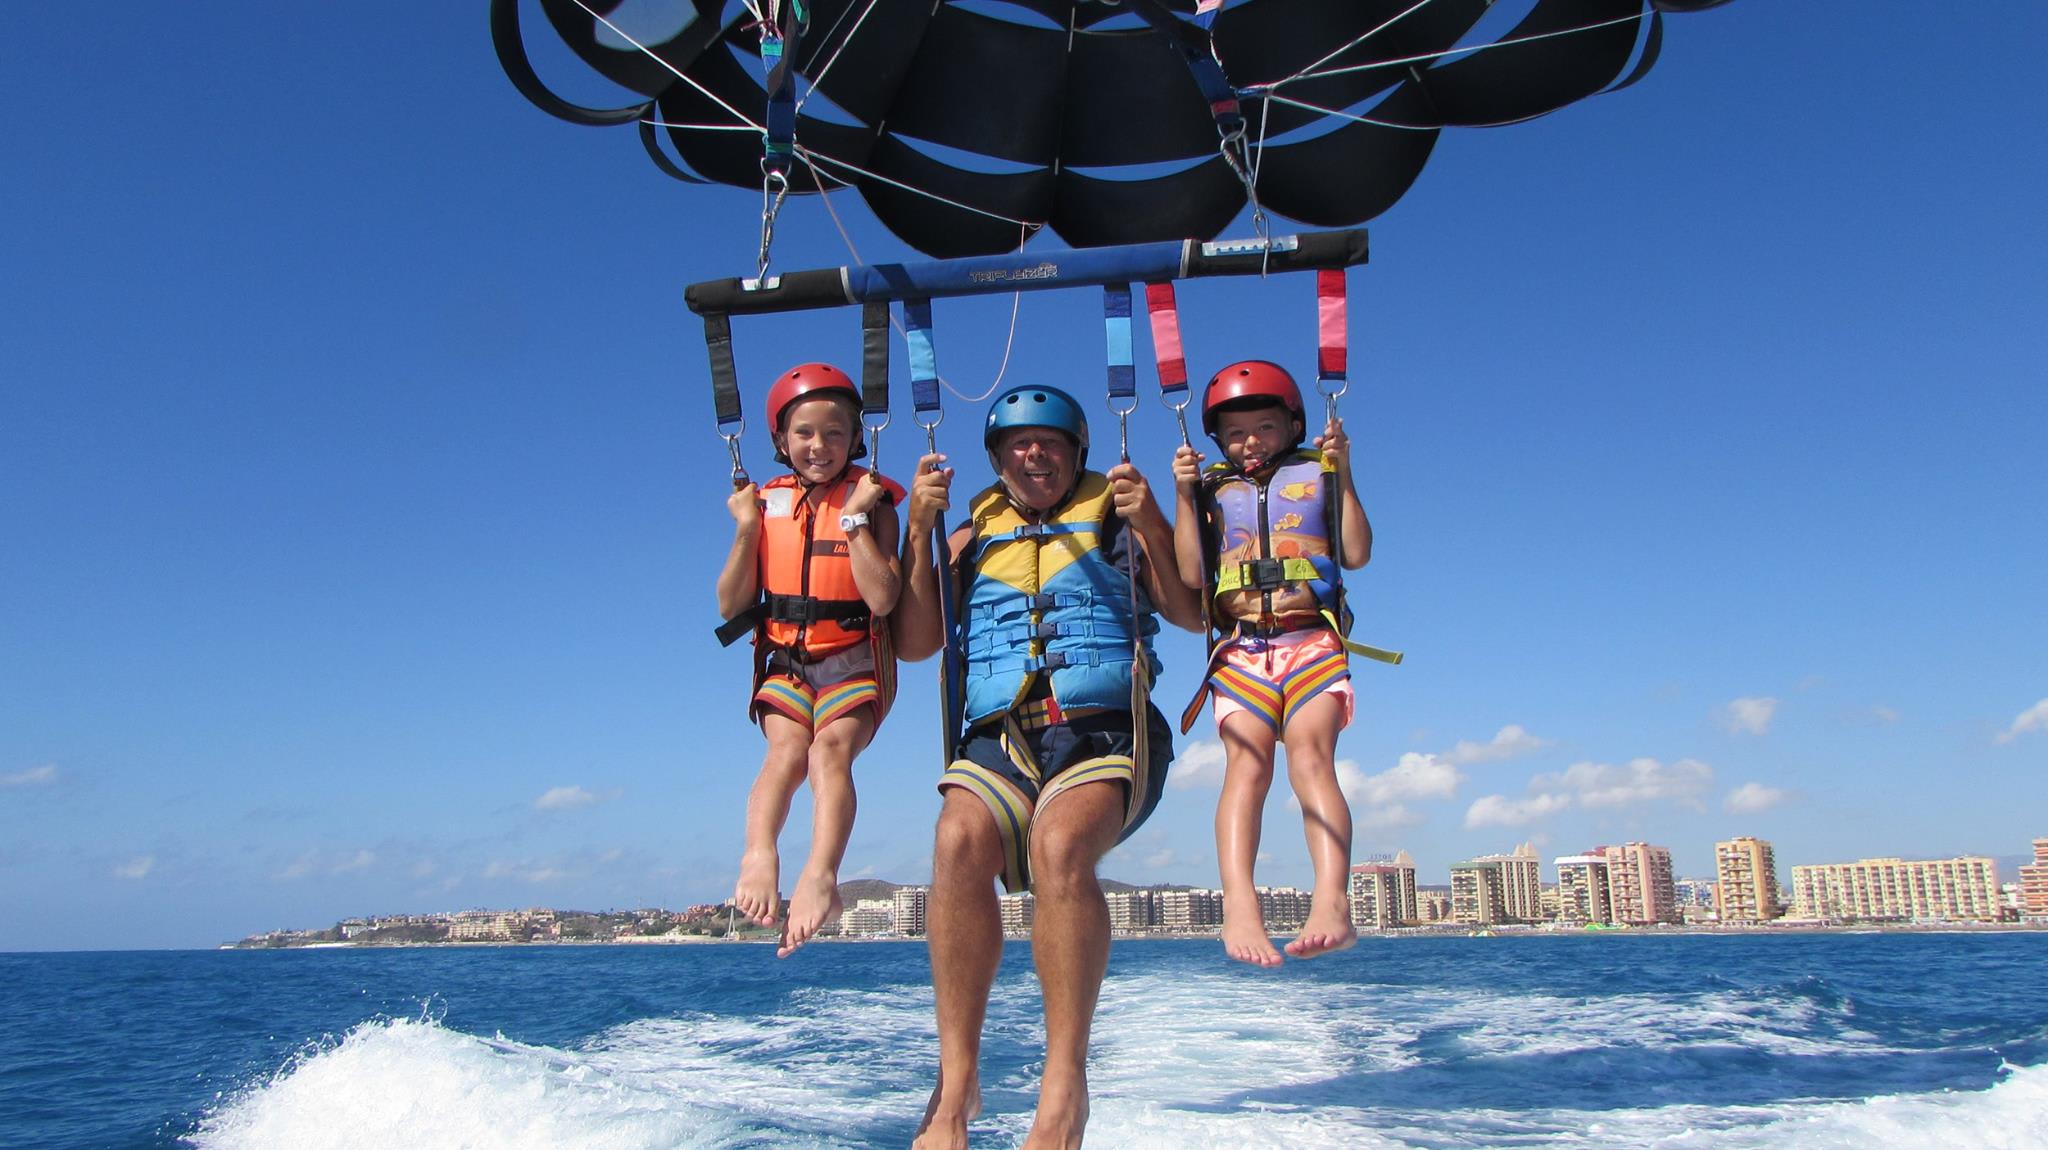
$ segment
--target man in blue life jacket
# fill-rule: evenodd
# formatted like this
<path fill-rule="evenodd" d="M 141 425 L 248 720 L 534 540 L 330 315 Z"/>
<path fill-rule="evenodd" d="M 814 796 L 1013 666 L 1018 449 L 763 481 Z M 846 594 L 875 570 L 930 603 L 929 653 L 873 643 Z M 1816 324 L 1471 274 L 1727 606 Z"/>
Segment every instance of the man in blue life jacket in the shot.
<path fill-rule="evenodd" d="M 958 1150 L 981 1107 L 978 1068 L 982 1026 L 1004 943 L 995 879 L 1012 892 L 1030 889 L 1036 896 L 1032 949 L 1044 1001 L 1047 1049 L 1036 1115 L 1025 1148 L 1079 1148 L 1089 1111 L 1085 1062 L 1090 1027 L 1109 952 L 1110 919 L 1095 871 L 1100 859 L 1144 820 L 1159 800 L 1172 754 L 1170 726 L 1145 697 L 1159 664 L 1152 650 L 1158 615 L 1189 631 L 1202 627 L 1199 598 L 1175 573 L 1172 528 L 1142 475 L 1127 461 L 1102 474 L 1085 470 L 1089 433 L 1079 404 L 1058 388 L 1026 386 L 999 395 L 986 420 L 985 443 L 999 480 L 971 501 L 968 521 L 950 537 L 951 570 L 938 571 L 931 540 L 939 513 L 950 507 L 951 472 L 941 454 L 920 459 L 908 501 L 902 598 L 895 618 L 899 657 L 920 660 L 941 650 L 949 623 L 957 623 L 965 676 L 953 685 L 965 722 L 943 776 L 926 923 L 935 992 L 941 1070 L 914 1148 Z M 939 578 L 953 579 L 956 620 L 941 621 Z"/>

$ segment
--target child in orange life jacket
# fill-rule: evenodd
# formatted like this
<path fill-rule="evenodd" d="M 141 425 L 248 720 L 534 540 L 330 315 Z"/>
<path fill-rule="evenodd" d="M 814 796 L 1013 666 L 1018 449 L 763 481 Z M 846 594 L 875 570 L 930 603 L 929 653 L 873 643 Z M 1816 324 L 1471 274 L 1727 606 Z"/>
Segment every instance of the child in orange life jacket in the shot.
<path fill-rule="evenodd" d="M 1299 388 L 1284 369 L 1266 361 L 1247 361 L 1224 368 L 1209 382 L 1203 409 L 1204 427 L 1222 450 L 1224 461 L 1202 470 L 1203 455 L 1187 445 L 1176 452 L 1176 561 L 1183 582 L 1207 595 L 1216 641 L 1203 694 L 1212 696 L 1227 767 L 1215 825 L 1224 898 L 1223 944 L 1230 958 L 1269 968 L 1284 961 L 1266 932 L 1253 876 L 1265 799 L 1272 782 L 1275 743 L 1285 743 L 1289 782 L 1301 806 L 1315 877 L 1310 914 L 1285 953 L 1302 959 L 1351 946 L 1357 940 L 1347 905 L 1352 821 L 1335 773 L 1334 753 L 1338 732 L 1350 722 L 1354 702 L 1341 632 L 1340 567 L 1360 568 L 1370 559 L 1371 529 L 1352 483 L 1348 439 L 1339 420 L 1331 419 L 1312 447 L 1304 447 L 1305 417 Z M 1202 699 L 1199 694 L 1185 721 L 1191 723 Z"/>
<path fill-rule="evenodd" d="M 856 811 L 851 762 L 868 743 L 894 697 L 895 679 L 887 616 L 896 605 L 901 586 L 895 505 L 904 495 L 902 487 L 850 462 L 862 455 L 859 392 L 849 377 L 830 364 L 810 363 L 789 370 L 770 389 L 766 410 L 779 461 L 790 465 L 791 474 L 735 491 L 727 502 L 737 529 L 718 587 L 722 643 L 752 631 L 756 655 L 750 715 L 760 723 L 769 748 L 749 796 L 744 849 L 733 901 L 738 910 L 762 925 L 774 925 L 781 910 L 777 841 L 796 791 L 808 777 L 814 793 L 811 853 L 792 890 L 777 956 L 787 957 L 842 910 L 837 877 Z"/>

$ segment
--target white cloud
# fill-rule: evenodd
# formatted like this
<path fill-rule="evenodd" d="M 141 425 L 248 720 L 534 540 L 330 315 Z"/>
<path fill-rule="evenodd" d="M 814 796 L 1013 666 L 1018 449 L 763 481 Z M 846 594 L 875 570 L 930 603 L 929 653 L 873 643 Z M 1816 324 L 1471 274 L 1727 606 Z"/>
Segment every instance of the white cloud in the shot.
<path fill-rule="evenodd" d="M 1623 766 L 1586 762 L 1576 763 L 1560 774 L 1539 775 L 1531 781 L 1530 790 L 1546 793 L 1572 792 L 1584 807 L 1628 806 L 1661 801 L 1678 802 L 1701 810 L 1701 799 L 1711 788 L 1715 777 L 1711 767 L 1697 760 L 1683 759 L 1667 766 L 1649 758 L 1637 758 Z"/>
<path fill-rule="evenodd" d="M 1761 812 L 1781 804 L 1791 797 L 1790 791 L 1771 787 L 1752 781 L 1737 787 L 1726 796 L 1723 803 L 1724 810 L 1738 814 L 1751 814 Z"/>
<path fill-rule="evenodd" d="M 1409 800 L 1454 798 L 1465 777 L 1449 760 L 1430 753 L 1407 752 L 1388 770 L 1372 776 L 1361 776 L 1345 791 L 1347 798 L 1373 806 L 1395 804 Z M 1346 760 L 1338 763 L 1341 785 L 1347 765 L 1355 774 L 1359 769 Z"/>
<path fill-rule="evenodd" d="M 1489 743 L 1478 743 L 1462 740 L 1442 756 L 1450 763 L 1465 765 L 1505 760 L 1542 749 L 1551 745 L 1551 741 L 1531 735 L 1520 725 L 1510 724 L 1501 728 Z"/>
<path fill-rule="evenodd" d="M 153 855 L 143 855 L 114 867 L 112 873 L 114 877 L 129 880 L 138 880 L 147 876 L 154 867 L 155 860 Z"/>
<path fill-rule="evenodd" d="M 1425 816 L 1403 804 L 1397 803 L 1391 805 L 1367 807 L 1355 816 L 1355 826 L 1368 830 L 1388 831 L 1405 829 L 1421 825 L 1425 820 Z"/>
<path fill-rule="evenodd" d="M 1481 797 L 1470 806 L 1465 816 L 1464 825 L 1468 829 L 1493 825 L 1506 826 L 1520 826 L 1566 809 L 1571 805 L 1571 796 L 1559 794 L 1538 794 L 1522 800 L 1496 794 Z"/>
<path fill-rule="evenodd" d="M 482 876 L 488 879 L 510 878 L 536 884 L 549 882 L 564 877 L 564 872 L 555 866 L 543 864 L 532 864 L 502 860 L 493 860 L 485 869 Z"/>
<path fill-rule="evenodd" d="M 1733 700 L 1722 709 L 1720 718 L 1724 727 L 1733 734 L 1767 735 L 1779 702 L 1776 698 L 1764 697 L 1746 697 Z"/>
<path fill-rule="evenodd" d="M 46 764 L 0 776 L 0 787 L 18 787 L 48 785 L 58 781 L 58 771 L 57 766 Z"/>
<path fill-rule="evenodd" d="M 1168 789 L 1216 789 L 1221 787 L 1225 775 L 1226 753 L 1221 741 L 1197 740 L 1188 744 L 1175 759 L 1168 776 Z"/>
<path fill-rule="evenodd" d="M 1169 847 L 1153 852 L 1145 857 L 1142 865 L 1151 869 L 1163 869 L 1176 865 L 1181 861 L 1173 848 Z"/>
<path fill-rule="evenodd" d="M 598 795 L 580 786 L 559 786 L 550 789 L 536 799 L 533 804 L 534 809 L 542 811 L 568 810 L 593 804 L 600 800 Z"/>
<path fill-rule="evenodd" d="M 288 881 L 299 879 L 312 872 L 317 861 L 317 856 L 315 852 L 305 852 L 276 875 L 279 880 Z"/>
<path fill-rule="evenodd" d="M 2012 720 L 2007 730 L 1996 736 L 1994 741 L 1999 744 L 2009 744 L 2023 734 L 2034 732 L 2048 731 L 2048 698 L 2044 698 L 2022 712 Z"/>
<path fill-rule="evenodd" d="M 343 874 L 365 869 L 374 864 L 376 860 L 375 854 L 367 849 L 363 849 L 346 859 L 333 865 L 330 871 L 335 874 Z"/>
<path fill-rule="evenodd" d="M 1887 706 L 1875 705 L 1869 709 L 1869 714 L 1882 724 L 1889 724 L 1897 722 L 1901 714 L 1895 709 Z"/>

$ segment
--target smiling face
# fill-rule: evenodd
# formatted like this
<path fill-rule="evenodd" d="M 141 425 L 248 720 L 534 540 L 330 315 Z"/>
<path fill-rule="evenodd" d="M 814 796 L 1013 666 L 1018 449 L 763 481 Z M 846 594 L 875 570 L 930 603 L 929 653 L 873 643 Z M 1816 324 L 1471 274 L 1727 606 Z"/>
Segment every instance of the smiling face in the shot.
<path fill-rule="evenodd" d="M 777 442 L 791 462 L 792 470 L 808 484 L 830 482 L 841 474 L 849 460 L 855 434 L 855 419 L 849 403 L 827 396 L 800 400 L 786 409 L 784 429 Z"/>
<path fill-rule="evenodd" d="M 1255 472 L 1299 441 L 1303 431 L 1301 423 L 1282 405 L 1274 403 L 1245 410 L 1226 410 L 1218 413 L 1216 436 L 1231 464 L 1244 473 Z"/>
<path fill-rule="evenodd" d="M 1053 428 L 1019 427 L 1002 431 L 995 442 L 993 456 L 998 475 L 1016 502 L 1036 512 L 1052 510 L 1070 494 L 1078 478 L 1076 444 L 1066 433 Z"/>

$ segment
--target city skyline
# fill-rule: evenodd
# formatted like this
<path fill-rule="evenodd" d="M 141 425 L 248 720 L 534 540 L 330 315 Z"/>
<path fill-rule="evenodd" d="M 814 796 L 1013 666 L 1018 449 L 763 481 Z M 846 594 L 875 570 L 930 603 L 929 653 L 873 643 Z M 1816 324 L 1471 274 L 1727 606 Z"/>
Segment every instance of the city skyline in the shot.
<path fill-rule="evenodd" d="M 128 5 L 89 25 L 59 6 L 0 9 L 10 275 L 0 281 L 0 950 L 212 945 L 266 924 L 449 905 L 690 905 L 730 897 L 761 739 L 744 716 L 748 654 L 716 646 L 712 588 L 729 539 L 729 458 L 713 431 L 705 352 L 683 286 L 756 268 L 759 196 L 679 185 L 648 166 L 631 129 L 579 129 L 541 115 L 504 79 L 480 7 L 368 4 L 311 15 L 236 0 L 204 8 Z M 1777 869 L 1878 856 L 2018 858 L 2048 824 L 2048 622 L 2038 606 L 2048 535 L 2028 526 L 2048 485 L 2044 233 L 2034 190 L 2048 183 L 2048 97 L 2028 48 L 2048 37 L 2048 8 L 1908 4 L 1876 21 L 1847 4 L 1735 4 L 1669 21 L 1659 62 L 1642 82 L 1524 125 L 1443 134 L 1412 193 L 1371 224 L 1372 262 L 1350 274 L 1351 389 L 1341 402 L 1376 540 L 1373 561 L 1347 585 L 1359 641 L 1406 650 L 1403 666 L 1357 665 L 1357 720 L 1336 747 L 1361 859 L 1405 848 L 1427 873 L 1529 842 L 1543 860 L 1604 844 L 1666 844 L 1677 875 L 1713 875 L 1715 843 L 1748 834 L 1775 843 Z M 1046 294 L 966 300 L 934 306 L 938 366 L 967 395 L 1004 380 L 1062 381 L 1086 397 L 1101 463 L 1118 440 L 1104 406 L 1100 297 Z M 928 874 L 939 756 L 934 666 L 904 664 L 896 709 L 855 769 L 861 805 L 841 877 Z M 1179 293 L 1191 375 L 1262 355 L 1314 375 L 1314 277 L 1188 282 Z M 1103 867 L 1126 881 L 1211 885 L 1222 752 L 1206 714 L 1186 738 L 1159 810 Z M 791 197 L 777 223 L 777 269 L 847 263 L 910 258 L 850 196 Z M 789 363 L 859 360 L 857 315 L 736 320 L 733 340 L 748 411 Z M 1300 817 L 1282 784 L 1267 801 L 1258 882 L 1308 887 Z M 1129 448 L 1158 483 L 1180 438 L 1145 369 Z M 987 482 L 976 404 L 950 395 L 939 437 L 966 493 Z M 1201 639 L 1164 635 L 1157 705 L 1174 715 L 1195 690 Z M 901 377 L 879 464 L 903 479 L 919 446 Z M 535 40 L 536 65 L 570 97 L 609 107 L 617 96 Z M 114 78 L 149 95 L 147 125 L 108 147 Z M 781 845 L 801 858 L 810 811 L 803 795 Z M 757 475 L 771 466 L 757 425 L 740 446 Z"/>

